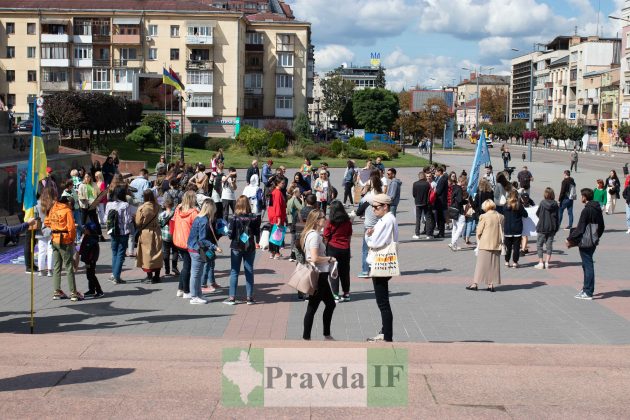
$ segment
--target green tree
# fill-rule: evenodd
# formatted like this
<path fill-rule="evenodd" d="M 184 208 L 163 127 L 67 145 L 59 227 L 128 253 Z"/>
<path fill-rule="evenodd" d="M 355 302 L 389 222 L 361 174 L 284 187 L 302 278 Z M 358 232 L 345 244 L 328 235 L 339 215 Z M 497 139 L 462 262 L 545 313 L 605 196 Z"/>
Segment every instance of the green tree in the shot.
<path fill-rule="evenodd" d="M 378 88 L 382 88 L 384 89 L 386 87 L 386 83 L 385 72 L 383 68 L 384 67 L 379 66 L 375 81 L 375 87 Z"/>
<path fill-rule="evenodd" d="M 152 127 L 144 125 L 137 128 L 131 133 L 127 135 L 125 139 L 135 143 L 139 146 L 141 151 L 144 151 L 145 146 L 153 144 L 156 142 L 156 137 L 153 132 Z"/>
<path fill-rule="evenodd" d="M 389 131 L 392 127 L 398 115 L 399 105 L 397 96 L 388 90 L 379 88 L 377 89 L 366 89 L 355 92 L 353 96 L 353 113 L 358 125 L 364 128 L 369 132 L 381 133 Z"/>
<path fill-rule="evenodd" d="M 443 99 L 439 98 L 429 98 L 424 109 L 420 113 L 420 123 L 426 133 L 427 133 L 433 137 L 439 136 L 443 133 L 444 127 L 450 115 L 448 107 Z M 437 110 L 432 109 L 437 106 Z"/>
<path fill-rule="evenodd" d="M 269 141 L 269 148 L 271 149 L 282 150 L 286 149 L 287 145 L 287 142 L 284 133 L 278 131 L 273 133 Z"/>
<path fill-rule="evenodd" d="M 504 89 L 494 88 L 482 88 L 480 92 L 480 111 L 483 116 L 489 116 L 492 123 L 500 123 L 505 121 L 507 100 L 507 93 Z"/>
<path fill-rule="evenodd" d="M 622 122 L 620 126 L 619 127 L 619 138 L 623 140 L 626 144 L 630 144 L 630 125 L 626 122 Z"/>
<path fill-rule="evenodd" d="M 415 139 L 414 140 L 423 135 L 424 131 L 424 127 L 422 126 L 419 114 L 410 112 L 411 98 L 411 92 L 402 90 L 398 95 L 399 104 L 401 112 L 394 124 L 393 131 L 399 132 L 402 125 L 404 137 L 411 136 Z"/>
<path fill-rule="evenodd" d="M 250 155 L 258 156 L 263 150 L 267 145 L 269 141 L 269 131 L 262 129 L 258 129 L 248 125 L 242 127 L 237 139 L 241 144 L 245 145 Z"/>
<path fill-rule="evenodd" d="M 344 80 L 340 73 L 342 68 L 339 68 L 327 74 L 327 77 L 321 80 L 320 84 L 322 92 L 322 99 L 321 104 L 323 109 L 331 118 L 331 119 L 339 121 L 348 102 L 352 99 L 355 85 L 352 81 Z"/>
<path fill-rule="evenodd" d="M 293 130 L 297 138 L 310 138 L 311 134 L 310 129 L 310 123 L 308 118 L 304 112 L 300 112 L 295 119 L 293 125 Z"/>
<path fill-rule="evenodd" d="M 151 113 L 144 116 L 142 120 L 142 126 L 147 126 L 151 128 L 156 138 L 159 139 L 160 144 L 164 143 L 165 137 L 165 133 L 168 134 L 170 133 L 170 125 L 168 121 L 163 114 L 155 113 Z"/>

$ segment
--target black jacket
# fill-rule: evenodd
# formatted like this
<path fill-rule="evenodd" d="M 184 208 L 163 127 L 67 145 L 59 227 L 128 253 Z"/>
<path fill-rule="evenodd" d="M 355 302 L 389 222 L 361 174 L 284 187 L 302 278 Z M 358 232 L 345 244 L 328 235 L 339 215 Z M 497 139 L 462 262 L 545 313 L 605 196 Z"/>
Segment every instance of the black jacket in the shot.
<path fill-rule="evenodd" d="M 561 187 L 560 192 L 558 197 L 558 201 L 562 202 L 561 201 L 567 198 L 569 198 L 569 194 L 571 187 L 571 185 L 575 186 L 576 185 L 574 179 L 571 177 L 567 177 L 569 178 L 564 178 L 561 184 Z"/>
<path fill-rule="evenodd" d="M 484 213 L 481 207 L 483 203 L 484 202 L 489 199 L 490 200 L 494 200 L 494 195 L 493 191 L 484 192 L 478 191 L 473 201 L 473 207 L 478 215 Z"/>
<path fill-rule="evenodd" d="M 625 199 L 626 203 L 630 205 L 630 185 L 624 189 L 623 192 L 623 198 Z"/>
<path fill-rule="evenodd" d="M 255 174 L 258 175 L 259 182 L 260 184 L 260 172 L 258 167 L 256 167 L 250 166 L 247 171 L 246 176 L 246 184 L 249 184 L 251 177 L 251 176 Z"/>
<path fill-rule="evenodd" d="M 457 208 L 462 216 L 463 215 L 464 203 L 463 192 L 462 188 L 458 185 L 454 183 L 451 190 L 451 202 L 450 207 Z"/>
<path fill-rule="evenodd" d="M 419 180 L 414 183 L 412 187 L 412 194 L 414 198 L 415 204 L 417 206 L 428 206 L 428 200 L 430 188 L 430 184 L 425 180 Z"/>
<path fill-rule="evenodd" d="M 521 236 L 523 228 L 523 218 L 527 218 L 528 214 L 525 208 L 521 204 L 514 210 L 510 209 L 506 206 L 503 213 L 504 219 L 504 235 L 513 236 Z"/>
<path fill-rule="evenodd" d="M 617 192 L 615 195 L 618 200 L 620 197 L 619 193 L 620 193 L 621 188 L 620 187 L 620 183 L 619 179 L 614 179 L 610 177 L 608 177 L 605 181 L 605 187 L 608 191 L 609 187 L 609 181 L 612 180 L 613 182 L 614 187 L 615 187 Z"/>
<path fill-rule="evenodd" d="M 549 234 L 554 234 L 559 230 L 558 211 L 559 207 L 557 202 L 554 200 L 542 200 L 536 213 L 539 219 L 536 228 L 536 233 Z"/>
<path fill-rule="evenodd" d="M 592 224 L 598 224 L 597 234 L 598 238 L 601 238 L 604 232 L 605 226 L 601 207 L 598 201 L 588 201 L 586 204 L 580 215 L 579 221 L 577 227 L 571 231 L 567 240 L 574 244 L 579 244 L 585 231 L 587 225 Z"/>
<path fill-rule="evenodd" d="M 443 174 L 439 179 L 436 184 L 436 189 L 435 187 L 436 195 L 436 199 L 434 207 L 437 209 L 446 209 L 447 205 L 448 189 L 448 180 L 446 174 Z"/>
<path fill-rule="evenodd" d="M 260 221 L 259 217 L 253 214 L 247 214 L 245 215 L 239 215 L 232 218 L 229 225 L 229 238 L 231 241 L 230 248 L 244 252 L 250 252 L 255 251 L 256 238 L 260 238 Z M 242 242 L 241 235 L 249 230 L 248 238 L 246 242 Z"/>

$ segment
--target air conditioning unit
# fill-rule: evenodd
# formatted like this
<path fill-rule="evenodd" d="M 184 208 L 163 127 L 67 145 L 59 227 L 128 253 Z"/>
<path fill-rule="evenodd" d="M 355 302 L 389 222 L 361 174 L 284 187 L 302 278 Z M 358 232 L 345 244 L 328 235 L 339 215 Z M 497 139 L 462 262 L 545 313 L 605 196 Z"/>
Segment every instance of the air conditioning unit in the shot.
<path fill-rule="evenodd" d="M 150 36 L 146 36 L 145 39 L 146 42 L 150 42 L 152 41 L 152 37 Z"/>

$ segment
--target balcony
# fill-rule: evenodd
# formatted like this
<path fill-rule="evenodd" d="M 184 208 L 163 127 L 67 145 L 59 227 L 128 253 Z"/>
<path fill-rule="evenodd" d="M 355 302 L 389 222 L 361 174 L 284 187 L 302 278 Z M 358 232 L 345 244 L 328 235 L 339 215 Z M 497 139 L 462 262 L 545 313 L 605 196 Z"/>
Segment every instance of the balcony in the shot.
<path fill-rule="evenodd" d="M 111 43 L 111 35 L 97 34 L 93 34 L 92 37 L 92 42 L 95 44 L 107 44 Z"/>
<path fill-rule="evenodd" d="M 75 82 L 77 81 L 73 82 L 72 87 L 74 91 L 87 91 L 91 90 L 91 83 L 90 81 L 86 81 L 84 86 L 83 83 L 84 82 Z"/>
<path fill-rule="evenodd" d="M 41 43 L 68 43 L 71 37 L 67 34 L 48 34 L 42 33 L 41 36 Z"/>
<path fill-rule="evenodd" d="M 284 74 L 293 75 L 294 73 L 294 68 L 292 67 L 285 67 L 277 66 L 276 69 L 276 74 Z"/>
<path fill-rule="evenodd" d="M 89 35 L 73 35 L 72 40 L 73 43 L 78 44 L 91 44 L 92 42 L 92 36 L 91 34 Z"/>
<path fill-rule="evenodd" d="M 602 112 L 601 115 L 601 120 L 612 120 L 612 112 Z"/>
<path fill-rule="evenodd" d="M 294 52 L 295 50 L 295 44 L 286 44 L 280 43 L 276 45 L 276 51 L 279 52 Z"/>
<path fill-rule="evenodd" d="M 79 59 L 74 57 L 73 62 L 73 66 L 75 67 L 84 68 L 89 67 L 89 68 L 93 67 L 93 60 L 90 58 L 83 58 Z"/>
<path fill-rule="evenodd" d="M 263 67 L 262 60 L 256 61 L 252 61 L 246 60 L 245 67 L 245 71 L 248 72 L 261 72 L 264 70 Z"/>
<path fill-rule="evenodd" d="M 65 91 L 69 90 L 69 85 L 68 81 L 58 82 L 52 82 L 42 81 L 41 84 L 41 89 L 44 91 Z"/>
<path fill-rule="evenodd" d="M 263 95 L 263 89 L 261 88 L 259 88 L 245 87 L 245 95 L 252 96 L 256 96 Z"/>
<path fill-rule="evenodd" d="M 597 126 L 598 124 L 598 123 L 597 119 L 592 118 L 588 118 L 586 119 L 585 120 L 585 124 L 589 126 Z"/>
<path fill-rule="evenodd" d="M 114 59 L 113 62 L 113 66 L 116 67 L 122 67 L 137 68 L 142 67 L 142 57 L 138 57 L 134 59 Z"/>
<path fill-rule="evenodd" d="M 141 38 L 139 34 L 114 34 L 112 37 L 112 43 L 114 44 L 118 44 L 137 45 L 141 43 L 140 40 Z"/>
<path fill-rule="evenodd" d="M 70 60 L 66 58 L 62 59 L 41 59 L 40 62 L 41 67 L 64 67 L 66 68 L 70 66 Z"/>
<path fill-rule="evenodd" d="M 213 61 L 209 60 L 187 60 L 186 65 L 186 70 L 212 70 L 213 66 Z"/>
<path fill-rule="evenodd" d="M 130 82 L 123 81 L 121 82 L 114 82 L 113 85 L 113 90 L 116 91 L 127 91 L 131 92 L 133 84 Z"/>
<path fill-rule="evenodd" d="M 186 44 L 189 45 L 212 45 L 213 43 L 213 36 L 211 35 L 187 35 L 186 38 Z"/>
<path fill-rule="evenodd" d="M 211 107 L 194 107 L 190 106 L 186 108 L 186 117 L 192 118 L 195 117 L 213 117 L 213 108 Z"/>
<path fill-rule="evenodd" d="M 186 89 L 192 91 L 196 93 L 213 93 L 213 85 L 212 80 L 210 83 L 204 84 L 197 84 L 187 83 L 186 85 Z"/>
<path fill-rule="evenodd" d="M 245 51 L 248 52 L 264 52 L 264 45 L 262 44 L 246 44 L 245 47 Z"/>
<path fill-rule="evenodd" d="M 92 84 L 92 90 L 110 90 L 111 88 L 111 82 L 109 81 L 93 81 Z"/>
<path fill-rule="evenodd" d="M 276 95 L 279 96 L 293 96 L 294 92 L 292 86 L 291 88 L 285 87 L 276 87 Z"/>
<path fill-rule="evenodd" d="M 292 108 L 275 108 L 275 117 L 282 118 L 292 118 L 294 117 Z"/>
<path fill-rule="evenodd" d="M 110 64 L 111 62 L 109 58 L 95 58 L 91 61 L 93 61 L 93 67 L 110 67 Z"/>

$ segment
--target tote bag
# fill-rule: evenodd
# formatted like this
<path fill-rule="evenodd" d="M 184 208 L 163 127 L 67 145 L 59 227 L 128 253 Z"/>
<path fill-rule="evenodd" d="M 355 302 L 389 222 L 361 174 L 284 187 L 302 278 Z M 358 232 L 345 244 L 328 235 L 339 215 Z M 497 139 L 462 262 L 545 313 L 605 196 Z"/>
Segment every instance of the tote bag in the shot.
<path fill-rule="evenodd" d="M 271 233 L 269 240 L 270 243 L 275 245 L 278 246 L 282 246 L 284 239 L 286 230 L 286 226 L 279 226 L 274 224 L 272 228 Z"/>
<path fill-rule="evenodd" d="M 295 269 L 289 278 L 288 285 L 293 288 L 305 294 L 313 295 L 317 289 L 317 287 L 319 272 L 316 267 L 309 263 L 302 264 L 298 263 Z"/>
<path fill-rule="evenodd" d="M 265 249 L 269 248 L 270 238 L 270 231 L 268 230 L 262 230 L 260 239 L 259 243 L 259 247 L 264 250 Z"/>
<path fill-rule="evenodd" d="M 372 249 L 368 252 L 372 253 L 371 258 L 370 277 L 387 277 L 400 276 L 400 271 L 399 260 L 397 252 L 397 245 L 394 241 L 392 232 L 392 239 L 389 244 L 377 250 Z"/>

